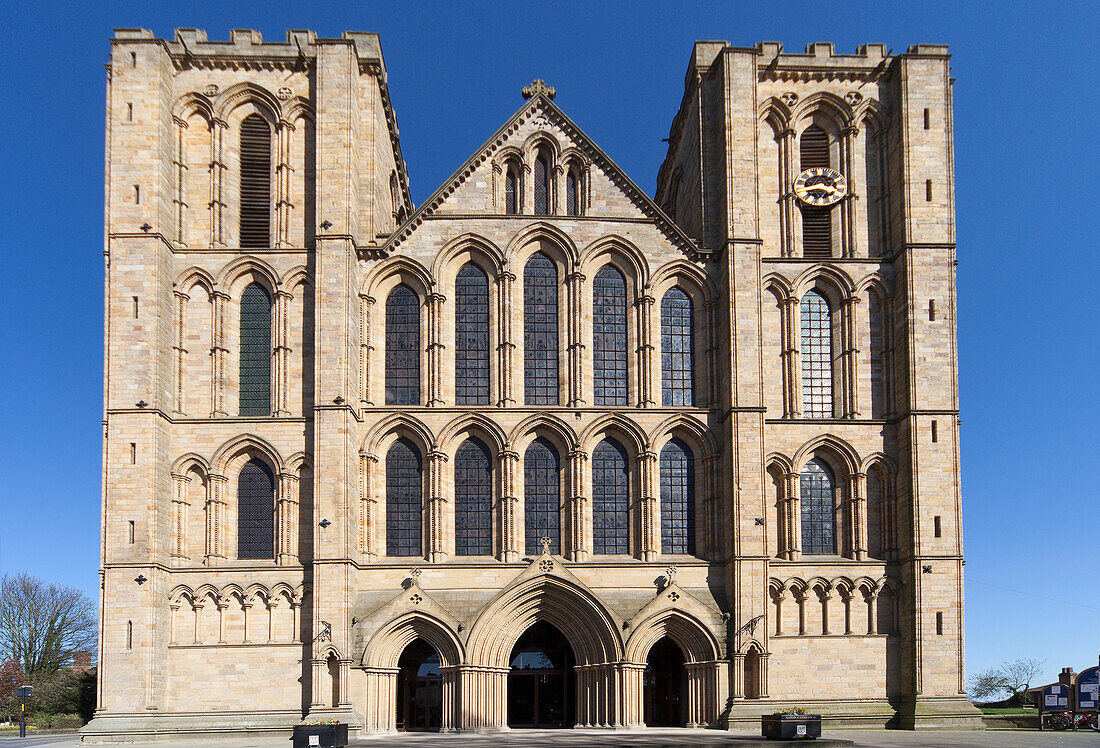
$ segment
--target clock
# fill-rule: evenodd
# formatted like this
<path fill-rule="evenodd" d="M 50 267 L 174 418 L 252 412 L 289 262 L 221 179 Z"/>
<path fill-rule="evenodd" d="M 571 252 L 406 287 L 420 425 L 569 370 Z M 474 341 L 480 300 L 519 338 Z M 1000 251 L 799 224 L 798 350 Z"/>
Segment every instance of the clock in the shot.
<path fill-rule="evenodd" d="M 804 170 L 799 174 L 794 183 L 794 194 L 805 204 L 815 206 L 830 206 L 837 203 L 847 195 L 847 183 L 845 177 L 835 170 L 827 167 L 817 167 Z"/>

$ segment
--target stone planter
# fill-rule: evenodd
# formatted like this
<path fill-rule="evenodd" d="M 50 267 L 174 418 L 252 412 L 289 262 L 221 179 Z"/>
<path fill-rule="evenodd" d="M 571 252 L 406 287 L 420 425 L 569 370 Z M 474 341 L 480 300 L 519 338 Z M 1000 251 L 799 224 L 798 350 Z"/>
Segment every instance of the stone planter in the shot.
<path fill-rule="evenodd" d="M 293 748 L 342 748 L 348 744 L 348 724 L 329 724 L 325 725 L 296 725 L 293 730 L 292 743 Z"/>
<path fill-rule="evenodd" d="M 785 740 L 796 740 L 817 738 L 821 736 L 821 720 L 820 715 L 790 715 L 772 714 L 761 716 L 761 722 L 762 736 L 768 739 Z"/>

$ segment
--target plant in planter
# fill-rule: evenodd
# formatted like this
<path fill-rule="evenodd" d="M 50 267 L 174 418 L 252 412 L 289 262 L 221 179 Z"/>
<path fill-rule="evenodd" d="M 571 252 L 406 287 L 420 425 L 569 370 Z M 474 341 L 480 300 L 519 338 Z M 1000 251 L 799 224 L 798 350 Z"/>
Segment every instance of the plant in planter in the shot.
<path fill-rule="evenodd" d="M 348 725 L 334 720 L 310 720 L 310 721 L 294 727 L 292 739 L 292 748 L 342 748 L 348 744 Z"/>
<path fill-rule="evenodd" d="M 814 714 L 808 714 L 804 708 L 798 707 L 791 707 L 769 715 L 761 715 L 761 722 L 762 736 L 768 739 L 787 740 L 809 739 L 821 737 L 821 716 Z"/>

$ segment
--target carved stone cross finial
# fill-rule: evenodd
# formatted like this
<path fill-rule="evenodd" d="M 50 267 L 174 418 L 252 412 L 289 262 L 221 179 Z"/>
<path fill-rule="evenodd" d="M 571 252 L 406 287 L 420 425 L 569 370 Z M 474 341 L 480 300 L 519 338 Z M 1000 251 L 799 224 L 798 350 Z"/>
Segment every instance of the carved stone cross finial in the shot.
<path fill-rule="evenodd" d="M 419 577 L 422 572 L 420 568 L 414 568 L 409 571 L 410 576 L 413 580 L 418 582 Z"/>
<path fill-rule="evenodd" d="M 547 536 L 540 537 L 540 543 L 542 547 L 542 553 L 547 556 L 550 552 L 550 549 L 552 542 L 551 538 Z"/>
<path fill-rule="evenodd" d="M 670 566 L 665 569 L 666 586 L 669 586 L 675 583 L 677 573 L 677 569 L 673 566 Z"/>
<path fill-rule="evenodd" d="M 524 99 L 529 99 L 537 95 L 544 95 L 551 100 L 555 99 L 556 91 L 552 86 L 547 85 L 543 79 L 535 79 L 530 85 L 523 88 L 522 93 Z"/>

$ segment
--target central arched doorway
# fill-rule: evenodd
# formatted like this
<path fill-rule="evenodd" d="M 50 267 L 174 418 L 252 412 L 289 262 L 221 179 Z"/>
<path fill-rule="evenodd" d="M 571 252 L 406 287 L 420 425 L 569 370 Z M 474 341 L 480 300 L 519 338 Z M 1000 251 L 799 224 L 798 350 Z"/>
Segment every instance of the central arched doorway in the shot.
<path fill-rule="evenodd" d="M 511 668 L 508 677 L 508 725 L 515 728 L 557 728 L 572 727 L 575 722 L 575 688 L 574 655 L 568 642 L 558 629 L 546 622 L 538 622 L 530 627 L 519 639 L 513 649 L 510 658 Z"/>
<path fill-rule="evenodd" d="M 643 680 L 645 698 L 644 705 L 644 721 L 647 726 L 669 726 L 682 727 L 684 724 L 681 707 L 686 679 L 685 660 L 682 650 L 671 638 L 664 636 L 653 645 L 648 655 Z"/>
<path fill-rule="evenodd" d="M 422 639 L 416 639 L 405 648 L 398 663 L 399 672 L 397 685 L 396 726 L 398 730 L 417 731 L 436 731 L 442 727 L 442 678 L 439 653 Z"/>

